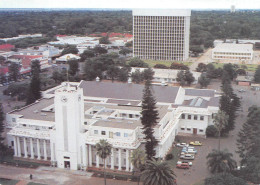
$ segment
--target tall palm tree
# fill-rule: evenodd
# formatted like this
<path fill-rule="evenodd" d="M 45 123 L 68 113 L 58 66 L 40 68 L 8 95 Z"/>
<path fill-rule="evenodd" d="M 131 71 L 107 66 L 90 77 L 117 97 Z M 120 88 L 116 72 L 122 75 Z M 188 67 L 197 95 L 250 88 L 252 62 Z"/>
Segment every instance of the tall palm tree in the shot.
<path fill-rule="evenodd" d="M 207 159 L 208 159 L 207 164 L 209 168 L 212 173 L 229 172 L 233 170 L 236 166 L 236 161 L 232 159 L 233 155 L 234 154 L 230 153 L 226 150 L 221 151 L 213 149 L 213 151 L 212 152 L 208 154 Z"/>
<path fill-rule="evenodd" d="M 99 142 L 99 143 L 96 144 L 97 155 L 101 158 L 103 159 L 104 165 L 104 181 L 105 185 L 106 185 L 106 173 L 105 169 L 106 165 L 106 159 L 111 153 L 112 145 L 105 140 L 103 139 L 102 138 Z"/>
<path fill-rule="evenodd" d="M 141 178 L 143 181 L 144 185 L 172 185 L 176 184 L 175 181 L 176 176 L 173 171 L 172 168 L 167 162 L 163 162 L 159 160 L 157 161 L 154 159 L 147 161 L 145 168 L 145 169 L 142 173 Z"/>
<path fill-rule="evenodd" d="M 222 129 L 227 125 L 229 117 L 224 111 L 219 110 L 217 114 L 214 117 L 214 121 L 213 119 L 214 125 L 217 128 L 218 132 L 218 149 L 220 152 L 220 137 Z"/>
<path fill-rule="evenodd" d="M 135 169 L 139 172 L 141 171 L 141 169 L 144 165 L 146 161 L 146 155 L 144 151 L 145 150 L 137 149 L 133 151 L 130 157 L 131 162 Z M 138 181 L 138 185 L 139 185 L 140 177 L 139 177 Z M 134 171 L 133 172 L 134 174 Z"/>

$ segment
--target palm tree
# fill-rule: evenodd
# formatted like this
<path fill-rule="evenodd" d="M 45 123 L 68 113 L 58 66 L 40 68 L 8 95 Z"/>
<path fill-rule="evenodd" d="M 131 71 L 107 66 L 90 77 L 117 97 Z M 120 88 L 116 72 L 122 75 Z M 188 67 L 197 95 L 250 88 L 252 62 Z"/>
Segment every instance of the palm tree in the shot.
<path fill-rule="evenodd" d="M 218 145 L 218 149 L 220 152 L 220 137 L 222 129 L 227 125 L 229 117 L 224 111 L 219 110 L 217 114 L 214 117 L 214 121 L 213 119 L 214 125 L 217 128 L 218 132 L 218 141 L 219 139 Z"/>
<path fill-rule="evenodd" d="M 106 185 L 106 174 L 105 170 L 106 164 L 106 159 L 111 153 L 112 145 L 105 140 L 103 139 L 102 138 L 99 142 L 99 143 L 96 144 L 97 155 L 101 158 L 103 159 L 104 165 L 104 181 L 105 185 Z"/>
<path fill-rule="evenodd" d="M 161 160 L 156 161 L 155 159 L 151 159 L 153 160 L 148 160 L 146 164 L 145 169 L 142 173 L 141 178 L 143 181 L 144 185 L 174 185 L 176 176 L 173 171 L 171 166 L 166 162 L 162 162 Z"/>
<path fill-rule="evenodd" d="M 226 150 L 221 151 L 213 149 L 213 151 L 212 152 L 208 154 L 207 159 L 208 159 L 207 164 L 211 172 L 212 173 L 229 172 L 233 170 L 236 166 L 236 164 L 235 160 L 232 159 L 233 155 L 234 154 L 230 153 Z"/>
<path fill-rule="evenodd" d="M 140 172 L 142 167 L 143 167 L 146 161 L 146 155 L 144 151 L 145 150 L 137 149 L 133 151 L 130 158 L 131 162 L 135 169 L 136 169 Z M 138 185 L 139 185 L 140 177 L 139 177 L 138 181 Z M 134 171 L 133 172 L 134 174 Z"/>

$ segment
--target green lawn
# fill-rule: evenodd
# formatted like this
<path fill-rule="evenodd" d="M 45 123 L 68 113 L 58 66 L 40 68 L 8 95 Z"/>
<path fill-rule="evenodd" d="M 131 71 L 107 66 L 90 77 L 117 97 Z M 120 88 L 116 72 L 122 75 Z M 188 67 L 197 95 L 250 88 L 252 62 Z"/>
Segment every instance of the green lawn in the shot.
<path fill-rule="evenodd" d="M 154 65 L 159 64 L 163 64 L 167 66 L 167 67 L 171 67 L 169 66 L 171 65 L 173 61 L 161 61 L 149 60 L 145 60 L 143 61 L 149 65 L 149 67 L 154 67 Z M 175 62 L 178 63 L 182 63 L 187 66 L 189 66 L 193 63 L 189 62 Z"/>
<path fill-rule="evenodd" d="M 258 66 L 257 64 L 244 64 L 240 65 L 240 64 L 237 66 L 241 67 L 243 65 L 247 66 L 246 72 L 247 71 L 255 71 Z M 225 63 L 218 63 L 214 62 L 212 63 L 215 67 L 216 68 L 223 68 L 224 64 Z"/>
<path fill-rule="evenodd" d="M 0 184 L 5 185 L 15 185 L 20 181 L 8 179 L 0 178 Z"/>

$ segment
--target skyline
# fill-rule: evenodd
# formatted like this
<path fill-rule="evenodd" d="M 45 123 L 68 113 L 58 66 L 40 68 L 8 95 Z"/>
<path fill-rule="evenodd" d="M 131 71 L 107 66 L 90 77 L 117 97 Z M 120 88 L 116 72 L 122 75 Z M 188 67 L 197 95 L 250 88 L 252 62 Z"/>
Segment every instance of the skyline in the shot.
<path fill-rule="evenodd" d="M 258 0 L 250 0 L 246 1 L 240 0 L 217 0 L 219 1 L 213 0 L 184 0 L 180 2 L 176 0 L 161 0 L 158 5 L 158 1 L 152 0 L 145 0 L 141 2 L 137 0 L 132 0 L 131 2 L 119 0 L 109 0 L 111 1 L 103 0 L 66 0 L 66 2 L 59 0 L 54 1 L 50 0 L 41 1 L 39 0 L 0 0 L 0 8 L 43 8 L 66 8 L 101 9 L 135 9 L 139 8 L 158 9 L 230 9 L 231 5 L 235 5 L 235 9 L 260 9 L 260 5 Z"/>

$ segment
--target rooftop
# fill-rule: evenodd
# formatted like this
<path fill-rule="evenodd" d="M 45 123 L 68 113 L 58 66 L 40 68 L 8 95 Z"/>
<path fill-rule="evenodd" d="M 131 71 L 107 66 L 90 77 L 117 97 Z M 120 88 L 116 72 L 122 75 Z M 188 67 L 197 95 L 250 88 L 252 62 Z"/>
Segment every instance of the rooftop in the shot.
<path fill-rule="evenodd" d="M 135 16 L 191 16 L 191 10 L 172 9 L 133 9 L 132 13 L 134 17 Z"/>
<path fill-rule="evenodd" d="M 215 93 L 215 91 L 213 90 L 206 89 L 208 90 L 202 89 L 185 89 L 185 95 L 190 96 L 194 96 L 209 97 L 214 97 Z"/>
<path fill-rule="evenodd" d="M 218 45 L 212 50 L 215 52 L 237 52 L 235 53 L 240 52 L 244 52 L 248 53 L 249 52 L 253 52 L 253 44 L 238 44 L 226 43 L 222 43 Z"/>

